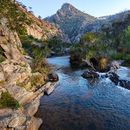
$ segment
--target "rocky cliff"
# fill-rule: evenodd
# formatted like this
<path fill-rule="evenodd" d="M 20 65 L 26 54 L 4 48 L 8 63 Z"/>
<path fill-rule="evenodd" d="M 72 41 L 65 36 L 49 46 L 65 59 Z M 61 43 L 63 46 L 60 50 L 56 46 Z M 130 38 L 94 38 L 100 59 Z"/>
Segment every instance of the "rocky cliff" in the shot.
<path fill-rule="evenodd" d="M 1 61 L 0 66 L 0 129 L 3 130 L 10 130 L 8 129 L 15 130 L 37 130 L 41 124 L 43 120 L 35 118 L 34 116 L 38 109 L 40 102 L 40 97 L 44 95 L 44 92 L 49 91 L 51 90 L 49 88 L 54 89 L 54 87 L 56 83 L 53 83 L 49 82 L 46 84 L 43 77 L 39 72 L 33 73 L 32 72 L 31 68 L 24 55 L 23 54 L 23 49 L 20 41 L 18 36 L 16 32 L 9 29 L 7 25 L 8 25 L 8 20 L 5 18 L 1 18 L 0 21 L 0 49 L 1 51 L 0 55 L 4 57 L 3 61 Z M 34 81 L 33 80 L 34 83 L 37 77 L 38 79 L 36 84 L 39 86 L 34 86 L 32 83 L 32 78 Z"/>
<path fill-rule="evenodd" d="M 45 18 L 45 20 L 55 24 L 58 28 L 59 27 L 70 40 L 71 42 L 78 41 L 81 34 L 79 32 L 84 26 L 92 23 L 96 20 L 96 18 L 90 15 L 84 13 L 80 11 L 70 4 L 66 3 L 61 7 L 62 8 L 58 10 L 57 13 L 50 17 Z"/>
<path fill-rule="evenodd" d="M 0 11 L 1 9 L 0 16 L 0 130 L 38 130 L 38 129 L 42 122 L 42 120 L 37 118 L 34 116 L 38 109 L 40 102 L 40 97 L 44 95 L 44 93 L 48 93 L 48 94 L 53 91 L 54 87 L 57 83 L 55 82 L 50 82 L 46 80 L 46 78 L 45 74 L 38 71 L 33 72 L 32 68 L 31 67 L 31 59 L 28 60 L 26 55 L 27 55 L 22 47 L 22 45 L 18 35 L 16 26 L 20 23 L 19 17 L 17 19 L 18 24 L 16 24 L 12 21 L 16 21 L 12 15 L 12 13 L 16 15 L 14 16 L 19 16 L 19 13 L 15 10 L 15 4 L 10 1 L 6 0 L 2 1 L 1 1 L 3 4 L 0 3 Z M 6 10 L 1 7 L 7 5 Z M 37 35 L 33 35 L 37 38 L 41 38 Z"/>

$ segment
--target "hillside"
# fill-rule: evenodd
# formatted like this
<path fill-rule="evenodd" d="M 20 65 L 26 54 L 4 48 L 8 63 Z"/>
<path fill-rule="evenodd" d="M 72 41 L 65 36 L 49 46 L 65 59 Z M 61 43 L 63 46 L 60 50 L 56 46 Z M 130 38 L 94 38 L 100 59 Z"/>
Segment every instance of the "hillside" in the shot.
<path fill-rule="evenodd" d="M 130 21 L 129 20 L 130 11 L 126 11 L 112 15 L 108 16 L 100 17 L 94 22 L 88 25 L 84 26 L 84 29 L 82 29 L 84 33 L 87 32 L 96 32 L 100 31 L 105 28 L 112 28 L 112 26 L 114 23 L 118 23 L 121 22 L 125 24 L 126 21 Z M 126 28 L 128 25 L 129 24 L 126 24 Z M 126 29 L 125 27 L 124 29 Z"/>
<path fill-rule="evenodd" d="M 80 11 L 70 4 L 66 3 L 61 7 L 62 8 L 58 10 L 56 14 L 55 14 L 50 17 L 45 18 L 45 20 L 49 21 L 49 22 L 53 23 L 62 30 L 65 34 L 69 38 L 71 42 L 77 41 L 80 36 L 79 37 L 80 33 L 79 35 L 79 29 L 80 31 L 83 26 L 84 28 L 84 25 L 87 25 L 94 22 L 96 19 L 96 18 L 90 15 L 84 13 Z"/>
<path fill-rule="evenodd" d="M 30 22 L 29 23 L 25 23 L 24 27 L 25 27 L 27 34 L 28 35 L 30 35 L 37 39 L 45 41 L 46 40 L 50 39 L 55 36 L 61 39 L 61 40 L 65 40 L 68 38 L 65 38 L 65 37 L 61 30 L 60 30 L 53 25 L 43 20 L 40 19 L 42 18 L 36 18 L 38 17 L 34 16 L 33 12 L 29 11 L 28 12 L 26 8 L 23 8 L 24 6 L 18 3 L 17 4 L 18 10 L 22 12 L 24 15 L 25 13 L 25 15 Z"/>

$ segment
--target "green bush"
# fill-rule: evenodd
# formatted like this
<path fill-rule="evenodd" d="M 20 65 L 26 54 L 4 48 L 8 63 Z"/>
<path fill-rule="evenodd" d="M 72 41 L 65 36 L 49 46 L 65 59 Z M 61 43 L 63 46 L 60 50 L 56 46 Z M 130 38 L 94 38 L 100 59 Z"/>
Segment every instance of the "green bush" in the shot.
<path fill-rule="evenodd" d="M 82 59 L 85 59 L 86 49 L 80 44 L 76 44 L 70 48 L 70 60 L 71 66 L 75 68 L 75 67 L 79 67 L 80 63 L 81 65 Z"/>
<path fill-rule="evenodd" d="M 3 92 L 1 95 L 0 104 L 0 108 L 11 108 L 16 109 L 20 107 L 20 106 L 17 100 L 16 100 L 7 92 Z"/>
<path fill-rule="evenodd" d="M 0 63 L 4 61 L 5 60 L 4 51 L 0 46 Z"/>
<path fill-rule="evenodd" d="M 19 35 L 24 34 L 25 34 L 25 30 L 24 27 L 25 29 L 24 25 L 26 24 L 30 25 L 31 24 L 31 20 L 27 17 L 26 13 L 22 12 L 19 8 L 21 7 L 18 7 L 19 5 L 15 3 L 17 1 L 7 0 L 0 0 L 0 16 L 5 16 L 3 17 L 7 18 L 9 26 L 11 29 L 17 31 Z"/>
<path fill-rule="evenodd" d="M 90 47 L 93 43 L 97 42 L 99 37 L 98 34 L 90 32 L 86 33 L 81 37 L 81 38 L 80 42 L 84 44 L 90 45 Z"/>
<path fill-rule="evenodd" d="M 54 37 L 52 38 L 51 39 L 47 41 L 48 47 L 48 49 L 49 47 L 51 51 L 55 52 L 56 55 L 64 54 L 65 53 L 65 49 L 71 46 L 70 45 L 69 43 L 66 43 L 56 37 Z"/>

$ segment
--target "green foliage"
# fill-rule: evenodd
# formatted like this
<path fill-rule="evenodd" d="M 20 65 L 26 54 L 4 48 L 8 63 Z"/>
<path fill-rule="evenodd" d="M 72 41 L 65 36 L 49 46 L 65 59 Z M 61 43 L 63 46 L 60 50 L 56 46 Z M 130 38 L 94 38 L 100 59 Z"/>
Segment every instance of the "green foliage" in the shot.
<path fill-rule="evenodd" d="M 119 40 L 116 41 L 119 41 L 117 45 L 116 43 L 115 50 L 116 51 L 113 51 L 110 55 L 112 59 L 120 60 L 124 60 L 126 64 L 126 65 L 130 65 L 130 61 L 129 63 L 130 59 L 130 26 L 128 26 L 128 28 L 120 33 L 119 34 L 119 35 L 114 38 Z"/>
<path fill-rule="evenodd" d="M 5 57 L 4 56 L 0 54 L 0 63 L 4 61 L 5 59 Z"/>
<path fill-rule="evenodd" d="M 31 77 L 31 85 L 35 87 L 41 86 L 46 83 L 46 77 L 47 79 L 46 75 L 37 74 L 33 74 Z"/>
<path fill-rule="evenodd" d="M 67 43 L 66 43 L 55 37 L 53 37 L 53 38 L 47 41 L 48 45 L 48 48 L 50 48 L 50 50 L 54 52 L 58 55 L 59 53 L 59 55 L 65 53 L 65 49 L 69 47 L 70 45 Z"/>
<path fill-rule="evenodd" d="M 84 59 L 85 58 L 86 50 L 81 44 L 76 44 L 70 48 L 70 62 L 72 67 L 79 67 L 79 66 L 82 61 L 82 59 Z"/>
<path fill-rule="evenodd" d="M 26 53 L 30 55 L 33 58 L 31 68 L 32 66 L 32 70 L 35 74 L 35 72 L 39 72 L 46 75 L 49 73 L 50 69 L 47 64 L 45 59 L 50 53 L 50 49 L 48 47 L 46 42 L 36 39 L 31 36 L 22 36 L 21 39 L 24 50 L 25 48 Z"/>
<path fill-rule="evenodd" d="M 5 60 L 4 51 L 0 46 L 0 63 L 4 61 Z"/>
<path fill-rule="evenodd" d="M 90 60 L 92 58 L 96 56 L 96 51 L 92 50 L 88 50 L 88 52 L 86 54 L 86 58 Z"/>
<path fill-rule="evenodd" d="M 89 32 L 85 34 L 81 37 L 81 42 L 80 40 L 81 43 L 89 45 L 90 46 L 94 44 L 92 43 L 96 43 L 99 39 L 99 38 L 98 34 L 90 32 Z"/>
<path fill-rule="evenodd" d="M 28 91 L 32 89 L 31 83 L 28 81 L 21 82 L 17 81 L 16 84 L 18 86 L 27 90 Z"/>
<path fill-rule="evenodd" d="M 116 29 L 115 31 L 114 29 L 115 33 L 110 34 L 107 32 L 94 33 L 90 32 L 85 34 L 81 37 L 80 44 L 74 45 L 72 48 L 71 46 L 70 57 L 71 64 L 75 63 L 76 61 L 80 64 L 83 58 L 85 59 L 85 58 L 89 60 L 92 58 L 94 58 L 98 59 L 101 57 L 107 57 L 107 59 L 118 60 L 123 60 L 130 65 L 130 26 L 127 26 L 129 27 L 125 30 L 124 30 L 121 32 L 116 33 Z M 100 66 L 100 68 L 104 68 L 105 67 L 107 62 L 104 60 L 102 60 Z M 112 35 L 113 34 L 115 35 Z"/>
<path fill-rule="evenodd" d="M 26 33 L 24 25 L 26 24 L 30 24 L 30 20 L 29 20 L 24 12 L 22 12 L 19 6 L 15 1 L 11 0 L 0 0 L 0 16 L 3 17 L 7 18 L 10 30 L 11 29 L 17 31 L 19 35 L 23 35 L 23 34 L 25 35 Z"/>
<path fill-rule="evenodd" d="M 20 106 L 17 100 L 16 100 L 7 92 L 3 92 L 1 95 L 0 104 L 0 108 L 11 108 L 16 109 L 20 107 Z"/>
<path fill-rule="evenodd" d="M 75 63 L 75 59 L 76 61 L 77 59 L 76 57 L 80 57 L 78 58 L 79 65 L 82 61 L 82 59 L 86 59 L 90 60 L 92 58 L 98 58 L 102 56 L 106 56 L 107 48 L 108 50 L 108 45 L 103 42 L 104 40 L 104 35 L 105 37 L 104 33 L 94 33 L 90 32 L 85 34 L 81 37 L 80 43 L 75 45 L 72 48 L 71 46 L 70 55 L 70 59 L 71 63 Z"/>
<path fill-rule="evenodd" d="M 130 52 L 130 27 L 129 25 L 125 33 L 126 35 L 126 44 L 127 52 Z"/>
<path fill-rule="evenodd" d="M 20 27 L 17 29 L 17 33 L 18 33 L 20 37 L 28 35 L 27 34 L 27 29 L 26 31 L 25 27 Z"/>
<path fill-rule="evenodd" d="M 33 72 L 39 72 L 43 74 L 47 74 L 46 75 L 49 73 L 49 69 L 47 65 L 47 63 L 44 57 L 44 52 L 39 48 L 35 48 L 32 53 L 33 54 L 32 67 Z"/>
<path fill-rule="evenodd" d="M 20 37 L 23 47 L 28 54 L 32 57 L 36 57 L 36 54 L 37 56 L 41 55 L 43 56 L 41 57 L 46 57 L 50 54 L 50 50 L 47 45 L 47 43 L 41 40 L 34 38 L 31 36 L 22 36 Z M 41 53 L 39 54 L 37 55 L 37 53 Z"/>

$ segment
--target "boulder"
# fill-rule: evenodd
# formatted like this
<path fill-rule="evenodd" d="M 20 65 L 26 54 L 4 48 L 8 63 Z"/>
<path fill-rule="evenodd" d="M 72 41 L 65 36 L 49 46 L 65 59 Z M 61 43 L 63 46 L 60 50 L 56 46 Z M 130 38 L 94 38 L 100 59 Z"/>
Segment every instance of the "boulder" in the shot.
<path fill-rule="evenodd" d="M 115 71 L 120 68 L 120 62 L 116 61 L 112 61 L 110 65 L 110 69 L 111 71 Z"/>
<path fill-rule="evenodd" d="M 119 85 L 130 90 L 130 81 L 124 80 L 119 80 Z"/>
<path fill-rule="evenodd" d="M 20 126 L 21 126 L 25 123 L 26 119 L 26 117 L 24 116 L 19 116 L 15 118 L 9 123 L 9 127 L 13 128 L 12 127 L 14 128 Z"/>
<path fill-rule="evenodd" d="M 32 117 L 33 116 L 35 115 L 38 110 L 39 104 L 40 106 L 40 101 L 38 97 L 36 100 L 35 98 L 35 100 L 31 102 L 26 105 L 25 106 L 25 111 L 28 115 Z"/>
<path fill-rule="evenodd" d="M 42 120 L 37 118 L 33 117 L 30 122 L 28 127 L 27 130 L 38 130 L 42 123 Z"/>
<path fill-rule="evenodd" d="M 110 72 L 106 74 L 106 77 L 109 77 L 110 80 L 116 84 L 114 85 L 118 85 L 119 81 L 119 77 L 116 73 L 112 72 Z"/>
<path fill-rule="evenodd" d="M 100 75 L 96 72 L 91 70 L 86 70 L 82 75 L 82 77 L 86 79 L 89 78 L 98 78 L 99 76 Z"/>
<path fill-rule="evenodd" d="M 112 72 L 111 72 L 107 74 L 106 77 L 110 77 L 108 78 L 114 83 L 116 84 L 114 85 L 120 85 L 120 86 L 125 88 L 130 89 L 130 81 L 124 79 L 120 79 L 120 78 L 116 73 Z"/>
<path fill-rule="evenodd" d="M 57 82 L 59 79 L 58 75 L 56 73 L 52 72 L 53 73 L 48 74 L 48 80 L 51 82 Z"/>
<path fill-rule="evenodd" d="M 50 95 L 58 85 L 59 83 L 60 82 L 55 82 L 51 83 L 53 82 L 49 82 L 45 85 L 45 89 L 44 92 L 46 95 Z"/>

